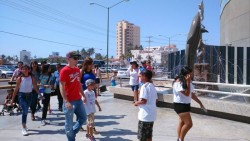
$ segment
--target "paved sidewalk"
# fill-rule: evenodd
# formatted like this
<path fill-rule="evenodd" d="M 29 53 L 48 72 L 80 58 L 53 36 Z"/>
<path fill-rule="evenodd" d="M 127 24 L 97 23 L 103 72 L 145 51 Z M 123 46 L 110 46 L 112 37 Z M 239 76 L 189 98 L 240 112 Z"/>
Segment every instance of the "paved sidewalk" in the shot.
<path fill-rule="evenodd" d="M 101 133 L 95 136 L 97 141 L 137 141 L 137 116 L 138 108 L 133 106 L 132 102 L 113 98 L 113 94 L 106 92 L 99 97 L 99 101 L 103 111 L 96 113 L 96 129 Z M 27 125 L 29 129 L 29 136 L 22 136 L 21 131 L 21 115 L 11 116 L 8 115 L 0 116 L 0 141 L 32 141 L 36 140 L 43 141 L 67 141 L 64 130 L 64 117 L 63 113 L 53 109 L 57 109 L 57 100 L 54 95 L 51 99 L 51 105 L 53 111 L 53 115 L 48 115 L 48 119 L 52 122 L 50 125 L 42 126 L 40 122 L 41 112 L 36 113 L 37 119 L 36 121 L 31 121 L 29 113 Z M 202 115 L 192 114 L 194 126 L 188 133 L 185 141 L 249 141 L 250 125 L 243 123 Z M 153 138 L 154 141 L 176 141 L 176 129 L 178 122 L 178 118 L 176 114 L 172 109 L 164 108 L 158 108 L 157 120 L 154 125 Z M 77 133 L 76 141 L 89 141 L 85 137 L 86 131 Z M 0 109 L 2 109 L 1 105 Z"/>

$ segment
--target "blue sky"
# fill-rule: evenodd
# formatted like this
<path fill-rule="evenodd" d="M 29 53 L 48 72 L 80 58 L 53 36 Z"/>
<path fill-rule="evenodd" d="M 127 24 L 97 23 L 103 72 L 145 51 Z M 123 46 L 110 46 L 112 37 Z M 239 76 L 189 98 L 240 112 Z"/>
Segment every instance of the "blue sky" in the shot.
<path fill-rule="evenodd" d="M 65 56 L 66 53 L 71 50 L 80 50 L 84 48 L 94 47 L 97 53 L 106 54 L 107 36 L 107 9 L 94 5 L 88 4 L 94 2 L 107 7 L 112 6 L 121 0 L 33 0 L 0 0 L 0 55 L 3 54 L 12 56 L 17 55 L 19 56 L 19 52 L 24 49 L 31 52 L 31 56 L 43 57 L 47 57 L 54 52 L 59 52 L 61 56 Z M 171 43 L 176 44 L 178 49 L 184 49 L 188 32 L 193 18 L 198 11 L 198 5 L 202 0 L 132 0 L 122 3 L 110 9 L 110 27 L 109 56 L 116 56 L 116 25 L 118 21 L 125 20 L 140 27 L 141 31 L 141 46 L 148 47 L 147 36 L 153 36 L 151 39 L 152 41 L 150 46 L 164 45 L 168 44 L 168 39 L 157 35 L 163 35 L 167 37 L 172 36 Z M 219 45 L 220 35 L 220 0 L 204 0 L 204 19 L 203 23 L 209 32 L 203 35 L 204 42 L 207 44 Z M 55 42 L 73 45 L 69 46 L 61 44 L 51 43 Z M 34 39 L 35 38 L 53 42 L 48 42 Z M 27 38 L 27 36 L 33 38 Z"/>

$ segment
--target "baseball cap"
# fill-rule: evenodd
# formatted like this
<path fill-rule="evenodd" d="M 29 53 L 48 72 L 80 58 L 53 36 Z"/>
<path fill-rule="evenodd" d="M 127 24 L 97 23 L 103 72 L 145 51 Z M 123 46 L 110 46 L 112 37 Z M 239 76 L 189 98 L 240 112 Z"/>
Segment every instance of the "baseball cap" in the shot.
<path fill-rule="evenodd" d="M 131 61 L 130 64 L 137 64 L 137 62 L 135 61 Z"/>
<path fill-rule="evenodd" d="M 91 79 L 88 79 L 85 83 L 86 86 L 88 86 L 95 83 L 95 81 Z"/>
<path fill-rule="evenodd" d="M 66 56 L 67 58 L 78 57 L 82 56 L 75 51 L 71 51 L 67 53 Z"/>
<path fill-rule="evenodd" d="M 142 62 L 141 60 L 141 64 L 145 64 L 146 62 L 146 60 L 143 60 Z"/>

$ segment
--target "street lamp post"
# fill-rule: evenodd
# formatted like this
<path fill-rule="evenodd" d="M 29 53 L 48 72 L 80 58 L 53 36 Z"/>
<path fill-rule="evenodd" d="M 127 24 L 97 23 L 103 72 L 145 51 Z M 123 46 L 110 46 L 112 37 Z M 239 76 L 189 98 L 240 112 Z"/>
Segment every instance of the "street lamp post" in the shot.
<path fill-rule="evenodd" d="M 170 53 L 170 42 L 171 38 L 172 38 L 178 35 L 183 35 L 181 34 L 175 34 L 171 36 L 157 35 L 159 36 L 167 38 L 168 40 L 169 45 L 168 50 L 168 57 Z M 174 61 L 174 68 L 176 64 L 175 63 L 176 59 L 175 61 L 176 54 L 175 52 Z M 167 64 L 169 64 L 169 60 L 168 60 Z M 169 59 L 169 57 L 167 58 Z M 174 72 L 175 74 L 175 71 Z"/>
<path fill-rule="evenodd" d="M 109 62 L 108 64 L 109 60 L 109 10 L 119 4 L 125 1 L 130 1 L 128 0 L 123 0 L 109 7 L 107 7 L 97 3 L 90 3 L 90 5 L 96 5 L 101 7 L 107 9 L 107 13 L 108 11 L 107 16 L 107 65 L 106 67 L 107 71 L 106 69 L 107 75 L 107 79 L 109 77 L 108 72 L 108 66 Z"/>
<path fill-rule="evenodd" d="M 170 52 L 170 39 L 178 35 L 183 35 L 181 34 L 177 34 L 170 36 L 158 35 L 159 36 L 167 38 L 169 43 L 169 47 L 167 48 L 169 48 L 168 52 Z"/>

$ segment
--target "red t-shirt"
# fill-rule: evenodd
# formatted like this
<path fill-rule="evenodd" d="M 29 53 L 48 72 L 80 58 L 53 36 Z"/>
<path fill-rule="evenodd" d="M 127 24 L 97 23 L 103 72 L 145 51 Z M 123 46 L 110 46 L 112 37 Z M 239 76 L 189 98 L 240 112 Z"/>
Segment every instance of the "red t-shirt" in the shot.
<path fill-rule="evenodd" d="M 68 67 L 70 66 L 65 66 L 60 72 L 60 81 L 62 82 L 66 82 L 65 85 L 65 89 L 66 95 L 68 99 L 68 101 L 72 101 L 79 100 L 81 99 L 80 90 L 80 72 L 79 68 L 76 67 L 72 68 Z"/>

